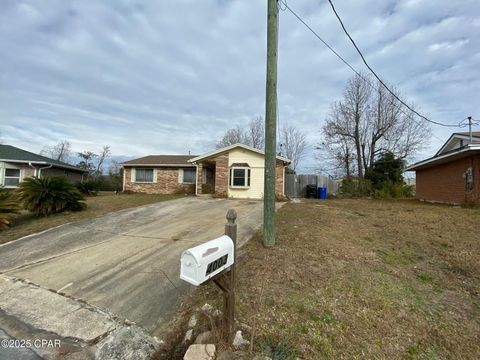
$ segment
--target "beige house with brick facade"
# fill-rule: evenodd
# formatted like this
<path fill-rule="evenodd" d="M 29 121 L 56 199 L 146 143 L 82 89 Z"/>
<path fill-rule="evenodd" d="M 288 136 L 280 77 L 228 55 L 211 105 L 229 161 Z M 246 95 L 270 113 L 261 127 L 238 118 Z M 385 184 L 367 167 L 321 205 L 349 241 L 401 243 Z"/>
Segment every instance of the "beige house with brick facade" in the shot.
<path fill-rule="evenodd" d="M 257 199 L 263 198 L 265 157 L 263 152 L 242 144 L 235 144 L 200 156 L 182 155 L 153 155 L 133 160 L 123 163 L 124 169 L 124 191 L 166 194 L 176 193 L 209 194 L 223 197 Z M 291 163 L 288 159 L 278 156 L 276 171 L 276 192 L 278 196 L 284 196 L 285 167 Z"/>
<path fill-rule="evenodd" d="M 75 181 L 80 181 L 87 172 L 84 170 L 75 166 L 40 155 L 9 145 L 0 145 L 0 186 L 15 189 L 25 178 L 30 177 L 63 176 Z"/>
<path fill-rule="evenodd" d="M 421 200 L 459 204 L 471 203 L 480 204 L 480 132 L 473 132 L 471 141 L 468 133 L 454 133 L 439 150 L 434 157 L 421 161 L 411 166 L 407 167 L 406 171 L 416 171 L 416 197 Z"/>

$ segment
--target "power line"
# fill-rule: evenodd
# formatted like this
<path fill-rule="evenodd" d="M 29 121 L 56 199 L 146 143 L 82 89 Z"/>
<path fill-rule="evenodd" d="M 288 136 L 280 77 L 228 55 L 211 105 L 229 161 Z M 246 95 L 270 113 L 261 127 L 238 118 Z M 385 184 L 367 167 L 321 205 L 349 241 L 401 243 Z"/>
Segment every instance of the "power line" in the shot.
<path fill-rule="evenodd" d="M 282 10 L 287 9 L 293 15 L 318 39 L 338 58 L 349 68 L 357 75 L 361 78 L 373 89 L 378 91 L 377 87 L 371 83 L 371 81 L 364 76 L 358 71 L 347 61 L 329 44 L 312 28 L 287 4 L 286 0 L 281 0 L 281 3 L 283 3 L 284 7 Z M 404 115 L 409 116 L 400 106 L 396 108 L 404 114 Z M 442 142 L 445 141 L 432 133 L 431 136 Z M 395 105 L 392 100 L 392 105 L 396 106 Z M 453 126 L 452 124 L 447 126 Z"/>
<path fill-rule="evenodd" d="M 429 119 L 412 108 L 397 96 L 382 80 L 376 73 L 368 63 L 365 58 L 361 51 L 347 30 L 342 20 L 336 10 L 331 0 L 328 0 L 335 15 L 339 22 L 343 30 L 353 45 L 363 61 L 365 65 L 380 83 L 386 90 L 402 104 L 406 107 L 411 111 L 421 118 L 427 121 L 436 125 L 447 127 L 459 127 L 456 125 L 445 124 L 438 122 Z"/>

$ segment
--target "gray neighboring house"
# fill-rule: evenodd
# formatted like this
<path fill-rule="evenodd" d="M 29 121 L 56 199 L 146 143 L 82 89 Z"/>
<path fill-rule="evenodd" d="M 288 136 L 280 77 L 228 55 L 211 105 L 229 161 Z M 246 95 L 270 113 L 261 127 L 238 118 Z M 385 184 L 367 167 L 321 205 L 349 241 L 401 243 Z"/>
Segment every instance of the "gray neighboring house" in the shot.
<path fill-rule="evenodd" d="M 60 176 L 64 176 L 74 181 L 80 181 L 87 172 L 80 168 L 72 165 L 30 152 L 24 150 L 10 145 L 0 145 L 0 186 L 7 188 L 16 188 L 24 178 L 31 177 Z"/>

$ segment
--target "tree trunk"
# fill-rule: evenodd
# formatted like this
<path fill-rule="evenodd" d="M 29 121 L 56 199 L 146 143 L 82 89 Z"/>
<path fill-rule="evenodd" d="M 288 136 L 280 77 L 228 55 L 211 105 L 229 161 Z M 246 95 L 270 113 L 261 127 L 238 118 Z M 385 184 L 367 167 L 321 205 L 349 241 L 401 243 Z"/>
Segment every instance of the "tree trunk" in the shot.
<path fill-rule="evenodd" d="M 346 147 L 345 159 L 346 175 L 347 179 L 350 179 L 351 176 L 350 171 L 350 155 L 348 145 L 348 143 Z"/>
<path fill-rule="evenodd" d="M 355 110 L 355 143 L 357 155 L 357 159 L 358 173 L 359 178 L 362 179 L 364 178 L 363 167 L 363 160 L 360 139 L 360 128 L 359 130 L 360 122 L 360 116 L 358 107 L 358 103 Z"/>

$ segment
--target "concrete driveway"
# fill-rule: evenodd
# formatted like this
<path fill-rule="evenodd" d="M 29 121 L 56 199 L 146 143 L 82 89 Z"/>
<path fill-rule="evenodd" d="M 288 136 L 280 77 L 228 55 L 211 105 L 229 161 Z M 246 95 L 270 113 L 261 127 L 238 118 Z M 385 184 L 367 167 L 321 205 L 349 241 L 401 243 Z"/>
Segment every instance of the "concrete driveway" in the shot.
<path fill-rule="evenodd" d="M 163 326 L 171 319 L 184 294 L 191 288 L 179 278 L 179 259 L 183 250 L 223 234 L 226 213 L 229 208 L 235 208 L 238 214 L 238 241 L 243 244 L 262 223 L 262 202 L 255 201 L 197 198 L 189 197 L 106 214 L 98 218 L 65 225 L 0 246 L 0 272 L 4 277 L 25 279 L 44 289 L 50 289 L 70 299 L 82 300 L 89 304 L 109 311 L 117 316 L 137 323 L 153 335 L 161 335 Z M 3 286 L 0 281 L 0 302 Z M 5 295 L 4 302 L 9 298 Z M 13 299 L 12 307 L 16 306 Z"/>

